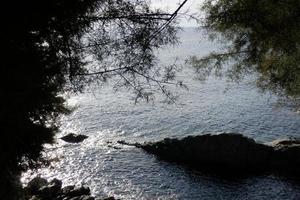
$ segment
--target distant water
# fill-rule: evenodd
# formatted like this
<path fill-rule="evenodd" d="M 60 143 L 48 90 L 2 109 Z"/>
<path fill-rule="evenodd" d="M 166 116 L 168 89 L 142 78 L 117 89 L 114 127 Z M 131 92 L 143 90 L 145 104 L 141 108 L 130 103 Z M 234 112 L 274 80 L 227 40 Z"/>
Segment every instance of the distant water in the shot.
<path fill-rule="evenodd" d="M 229 199 L 300 199 L 300 184 L 289 180 L 271 175 L 257 176 L 236 180 L 226 180 L 192 171 L 178 165 L 163 162 L 139 149 L 128 147 L 119 146 L 114 142 L 121 140 L 135 142 L 156 141 L 166 137 L 177 137 L 181 138 L 190 135 L 220 132 L 237 132 L 252 137 L 261 142 L 268 142 L 278 138 L 293 137 L 300 137 L 300 116 L 287 106 L 278 106 L 276 97 L 269 94 L 260 94 L 254 82 L 249 79 L 228 88 L 227 80 L 212 78 L 203 83 L 194 79 L 192 70 L 186 68 L 178 75 L 189 87 L 189 91 L 179 90 L 180 97 L 175 106 L 161 103 L 159 98 L 155 104 L 142 103 L 135 105 L 131 94 L 126 90 L 114 93 L 110 87 L 103 87 L 95 91 L 71 97 L 68 104 L 78 107 L 73 114 L 62 119 L 62 132 L 58 137 L 70 132 L 89 135 L 89 138 L 80 144 L 68 144 L 60 141 L 46 151 L 46 155 L 53 158 L 58 157 L 61 161 L 55 163 L 53 168 L 42 169 L 32 174 L 28 173 L 23 176 L 24 182 L 37 173 L 49 179 L 56 177 L 63 180 L 63 184 L 86 184 L 90 186 L 94 195 L 105 196 L 114 196 L 121 199 L 194 199 L 208 200 Z M 182 60 L 191 55 L 204 55 L 218 46 L 208 41 L 201 32 L 188 28 L 181 33 L 181 46 L 162 50 L 159 54 L 162 63 L 172 62 L 177 57 Z"/>

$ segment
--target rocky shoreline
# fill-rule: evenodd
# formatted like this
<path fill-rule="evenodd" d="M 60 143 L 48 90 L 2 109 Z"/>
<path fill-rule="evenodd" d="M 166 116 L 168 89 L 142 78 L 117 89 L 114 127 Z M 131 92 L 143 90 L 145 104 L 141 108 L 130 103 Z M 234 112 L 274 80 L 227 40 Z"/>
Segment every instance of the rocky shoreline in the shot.
<path fill-rule="evenodd" d="M 125 145 L 134 146 L 142 149 L 149 153 L 156 155 L 161 160 L 187 165 L 195 169 L 204 170 L 215 173 L 221 173 L 232 176 L 233 175 L 246 174 L 250 175 L 259 172 L 279 172 L 285 175 L 291 175 L 295 178 L 300 178 L 300 140 L 293 139 L 277 140 L 267 144 L 259 143 L 252 139 L 244 136 L 241 134 L 224 133 L 216 135 L 209 134 L 197 136 L 189 136 L 182 139 L 173 139 L 167 138 L 161 141 L 141 144 L 137 143 L 128 143 L 124 141 L 118 141 L 118 145 Z M 54 179 L 48 182 L 47 180 L 40 177 L 36 177 L 30 181 L 24 189 L 26 195 L 25 199 L 34 200 L 115 200 L 115 197 L 101 198 L 97 198 L 92 196 L 89 188 L 84 186 L 80 187 L 70 186 L 62 187 L 62 183 L 59 179 Z"/>
<path fill-rule="evenodd" d="M 279 140 L 266 144 L 259 143 L 252 139 L 242 135 L 243 134 L 225 133 L 215 135 L 209 134 L 197 136 L 191 136 L 181 139 L 173 139 L 167 138 L 161 141 L 151 143 L 137 144 L 129 144 L 123 141 L 119 141 L 118 143 L 124 145 L 131 145 L 142 149 L 149 153 L 156 155 L 160 159 L 171 162 L 175 162 L 181 164 L 185 164 L 190 167 L 202 170 L 209 170 L 213 172 L 221 172 L 228 173 L 232 172 L 236 174 L 239 173 L 249 174 L 253 172 L 263 172 L 268 171 L 299 175 L 300 163 L 300 140 L 293 139 Z"/>
<path fill-rule="evenodd" d="M 32 200 L 117 200 L 113 197 L 102 198 L 98 198 L 91 196 L 90 188 L 82 186 L 81 187 L 77 187 L 73 185 L 62 187 L 62 181 L 58 180 L 59 179 L 54 179 L 48 182 L 46 179 L 39 177 L 35 177 L 37 178 L 32 179 L 24 189 L 25 193 L 25 199 Z"/>

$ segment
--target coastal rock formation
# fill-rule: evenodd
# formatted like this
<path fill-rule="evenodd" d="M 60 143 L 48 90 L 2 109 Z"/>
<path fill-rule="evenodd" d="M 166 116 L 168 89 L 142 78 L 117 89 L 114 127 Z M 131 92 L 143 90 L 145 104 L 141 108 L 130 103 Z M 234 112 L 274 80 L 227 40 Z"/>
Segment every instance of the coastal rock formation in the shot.
<path fill-rule="evenodd" d="M 33 179 L 28 183 L 27 188 L 31 193 L 35 193 L 41 188 L 47 185 L 48 183 L 48 181 L 47 180 L 40 177 L 37 177 Z"/>
<path fill-rule="evenodd" d="M 298 168 L 298 172 L 300 168 L 300 140 L 290 139 L 292 140 L 277 140 L 271 143 L 272 148 L 273 146 L 274 152 L 271 165 L 276 168 L 282 168 L 286 170 L 293 170 L 297 168 Z"/>
<path fill-rule="evenodd" d="M 69 134 L 68 134 L 60 138 L 61 139 L 65 141 L 65 142 L 72 143 L 79 143 L 83 141 L 89 137 L 85 135 L 78 135 L 71 133 Z"/>
<path fill-rule="evenodd" d="M 39 177 L 35 177 L 37 178 L 32 179 L 24 189 L 26 192 L 26 199 L 35 200 L 115 200 L 115 198 L 114 197 L 102 198 L 96 198 L 92 196 L 91 195 L 90 189 L 87 187 L 81 186 L 83 187 L 67 186 L 63 188 L 62 187 L 62 183 L 61 181 L 57 179 L 53 179 L 53 180 L 49 182 L 45 179 Z"/>
<path fill-rule="evenodd" d="M 231 170 L 234 172 L 252 172 L 271 170 L 290 170 L 297 171 L 300 167 L 300 141 L 294 140 L 286 140 L 274 143 L 269 145 L 258 143 L 251 139 L 240 134 L 230 134 L 225 133 L 217 135 L 212 135 L 210 134 L 198 136 L 191 136 L 181 139 L 165 139 L 161 141 L 153 143 L 137 144 L 133 144 L 136 146 L 143 149 L 148 152 L 153 154 L 164 160 L 169 161 L 186 164 L 195 168 L 203 168 L 213 170 L 226 171 Z"/>

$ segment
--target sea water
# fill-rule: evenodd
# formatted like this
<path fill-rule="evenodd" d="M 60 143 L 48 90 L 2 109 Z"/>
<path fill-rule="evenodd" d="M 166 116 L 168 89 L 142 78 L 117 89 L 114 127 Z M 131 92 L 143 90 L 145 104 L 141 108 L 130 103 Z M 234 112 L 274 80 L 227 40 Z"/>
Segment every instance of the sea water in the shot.
<path fill-rule="evenodd" d="M 209 133 L 231 132 L 244 134 L 260 142 L 269 142 L 277 138 L 300 137 L 300 115 L 287 105 L 278 105 L 278 97 L 268 93 L 261 93 L 256 86 L 253 78 L 248 78 L 237 84 L 230 84 L 223 78 L 210 77 L 205 82 L 195 79 L 194 70 L 184 64 L 184 60 L 194 55 L 201 56 L 205 55 L 221 46 L 208 40 L 204 32 L 191 28 L 186 28 L 180 34 L 181 44 L 175 47 L 168 47 L 159 51 L 158 55 L 161 63 L 171 63 L 177 58 L 183 65 L 182 71 L 178 73 L 178 78 L 186 84 L 189 90 L 177 89 L 176 93 L 179 97 L 175 104 L 165 104 L 159 98 L 149 103 L 142 102 L 135 104 L 133 94 L 126 89 L 115 92 L 109 84 L 69 98 L 68 103 L 77 109 L 70 115 L 61 119 L 62 128 L 57 138 L 68 133 L 84 134 L 90 137 L 80 144 L 69 144 L 58 139 L 56 144 L 47 147 L 44 155 L 57 161 L 50 167 L 41 169 L 37 171 L 25 173 L 22 179 L 25 182 L 38 174 L 48 179 L 57 178 L 62 180 L 64 185 L 75 184 L 82 185 L 88 185 L 92 190 L 93 195 L 102 197 L 113 196 L 122 199 L 239 199 L 300 199 L 300 184 L 286 178 L 273 175 L 266 175 L 254 176 L 236 179 L 226 179 L 192 170 L 186 167 L 162 161 L 140 149 L 124 146 L 117 144 L 118 139 L 130 142 L 142 142 L 157 141 L 167 137 L 180 138 L 190 135 L 198 135 Z"/>

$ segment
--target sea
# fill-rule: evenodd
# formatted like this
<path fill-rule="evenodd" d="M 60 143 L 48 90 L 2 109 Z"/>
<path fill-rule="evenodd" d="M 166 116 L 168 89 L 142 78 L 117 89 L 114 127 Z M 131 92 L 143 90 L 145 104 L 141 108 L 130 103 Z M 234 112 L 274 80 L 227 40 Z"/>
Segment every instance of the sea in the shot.
<path fill-rule="evenodd" d="M 300 114 L 296 112 L 295 107 L 288 103 L 282 103 L 281 98 L 269 92 L 263 92 L 256 87 L 254 75 L 236 83 L 225 78 L 213 76 L 204 81 L 198 79 L 193 69 L 185 61 L 191 56 L 204 56 L 211 52 L 222 48 L 222 43 L 210 41 L 206 34 L 203 30 L 195 28 L 184 28 L 179 33 L 180 43 L 175 46 L 169 46 L 157 51 L 159 63 L 164 65 L 171 64 L 175 61 L 183 67 L 176 76 L 189 88 L 175 88 L 174 92 L 178 97 L 175 103 L 169 104 L 164 101 L 162 95 L 157 95 L 154 101 L 135 103 L 133 91 L 125 88 L 115 91 L 112 85 L 108 83 L 79 94 L 69 95 L 67 104 L 74 109 L 73 113 L 61 119 L 61 129 L 55 144 L 46 146 L 44 156 L 54 161 L 50 166 L 27 172 L 23 174 L 22 179 L 24 183 L 37 175 L 49 179 L 57 178 L 63 181 L 63 185 L 83 185 L 90 186 L 93 196 L 104 197 L 112 196 L 124 200 L 162 200 L 175 199 L 214 200 L 254 200 L 271 199 L 278 200 L 291 199 L 296 200 L 300 199 L 300 183 L 293 179 L 272 174 L 256 175 L 245 177 L 239 177 L 225 178 L 197 171 L 184 166 L 159 160 L 156 156 L 149 154 L 142 150 L 134 147 L 120 145 L 116 142 L 122 140 L 129 142 L 154 142 L 166 138 L 181 138 L 192 135 L 213 134 L 226 132 L 231 133 L 241 133 L 263 143 L 267 143 L 280 138 L 300 138 Z M 58 138 L 69 133 L 83 134 L 89 137 L 80 144 L 69 144 Z"/>

